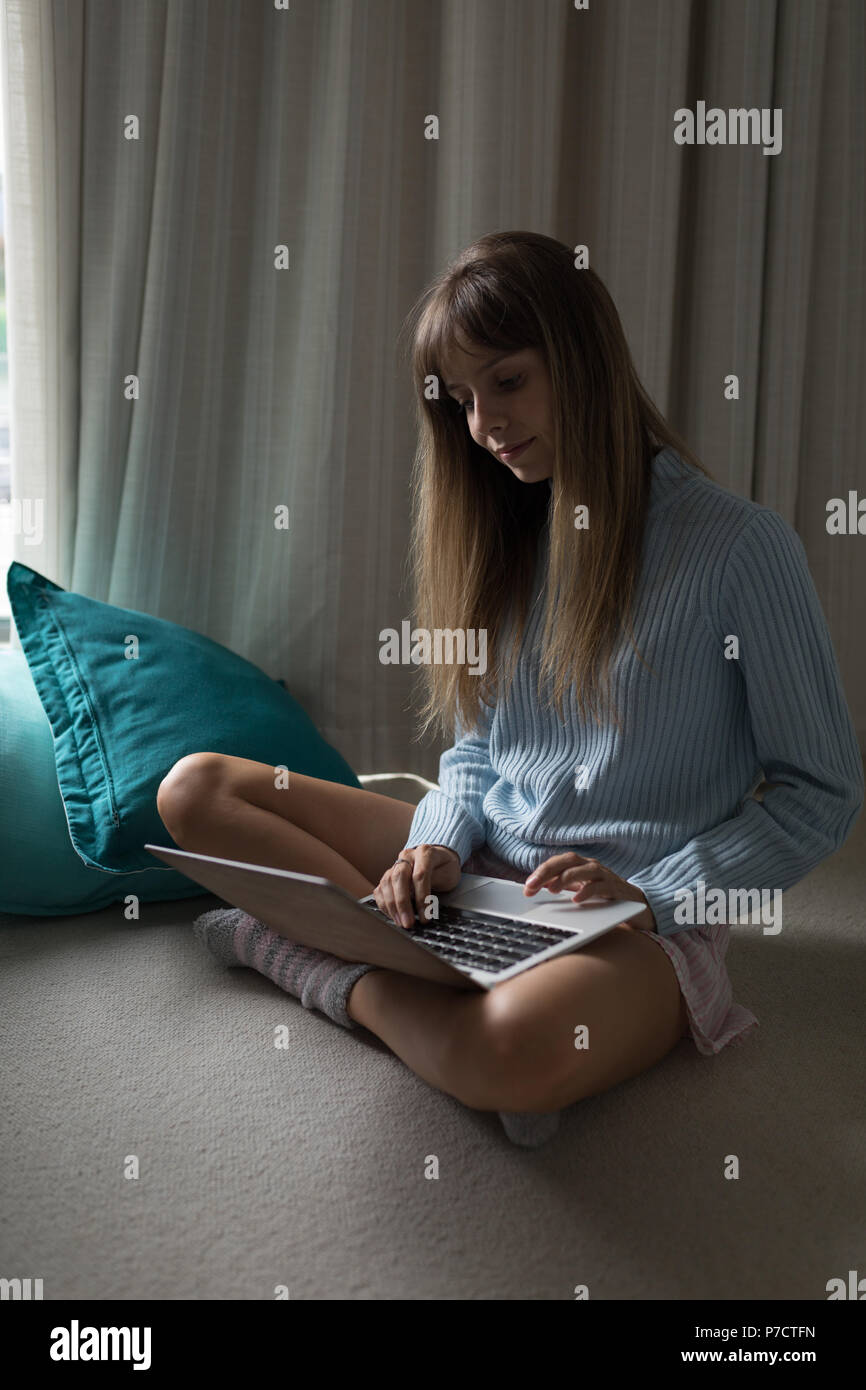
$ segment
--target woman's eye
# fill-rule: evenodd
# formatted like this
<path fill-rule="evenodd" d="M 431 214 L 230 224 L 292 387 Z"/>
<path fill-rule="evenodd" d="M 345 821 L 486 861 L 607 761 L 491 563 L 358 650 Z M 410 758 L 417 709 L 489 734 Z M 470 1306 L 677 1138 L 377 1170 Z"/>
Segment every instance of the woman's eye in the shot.
<path fill-rule="evenodd" d="M 522 381 L 522 376 L 519 374 L 512 377 L 498 381 L 496 384 L 498 388 L 507 391 L 516 389 Z M 458 413 L 466 414 L 468 409 L 471 405 L 471 401 L 465 401 L 463 402 L 456 402 Z"/>

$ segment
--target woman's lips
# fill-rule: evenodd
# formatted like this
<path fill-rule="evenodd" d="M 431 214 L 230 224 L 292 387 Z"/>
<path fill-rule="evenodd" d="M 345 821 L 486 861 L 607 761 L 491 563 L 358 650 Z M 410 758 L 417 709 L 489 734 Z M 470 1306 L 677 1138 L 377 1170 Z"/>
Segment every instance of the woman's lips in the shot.
<path fill-rule="evenodd" d="M 534 436 L 527 440 L 507 451 L 500 451 L 500 458 L 507 463 L 512 461 L 534 442 Z"/>

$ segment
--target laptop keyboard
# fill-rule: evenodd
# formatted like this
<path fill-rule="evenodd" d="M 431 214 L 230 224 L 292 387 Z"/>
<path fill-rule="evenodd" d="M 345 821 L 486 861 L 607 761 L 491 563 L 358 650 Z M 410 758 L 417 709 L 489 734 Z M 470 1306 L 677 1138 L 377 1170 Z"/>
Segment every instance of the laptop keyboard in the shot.
<path fill-rule="evenodd" d="M 416 917 L 414 926 L 408 929 L 413 937 L 422 941 L 451 964 L 495 973 L 528 959 L 577 934 L 573 929 L 566 931 L 539 924 L 492 916 L 440 903 L 438 919 L 425 922 Z M 394 926 L 392 919 L 369 902 L 368 907 Z"/>

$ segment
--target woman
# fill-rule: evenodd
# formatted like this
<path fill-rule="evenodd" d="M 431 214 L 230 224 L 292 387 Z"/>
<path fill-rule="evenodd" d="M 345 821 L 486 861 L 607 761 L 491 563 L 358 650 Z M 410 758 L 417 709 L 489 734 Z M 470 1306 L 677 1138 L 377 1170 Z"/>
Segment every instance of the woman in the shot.
<path fill-rule="evenodd" d="M 464 870 L 524 880 L 528 898 L 542 886 L 581 902 L 602 898 L 641 901 L 646 910 L 576 953 L 546 962 L 485 993 L 470 993 L 308 950 L 231 909 L 204 915 L 196 932 L 225 961 L 259 968 L 283 988 L 347 1026 L 365 1025 L 427 1081 L 475 1108 L 497 1110 L 514 1141 L 533 1145 L 551 1133 L 561 1108 L 630 1078 L 661 1060 L 684 1036 L 710 1056 L 756 1029 L 756 1016 L 733 1001 L 725 962 L 731 916 L 717 905 L 745 892 L 771 891 L 772 902 L 844 842 L 863 803 L 863 770 L 831 643 L 801 543 L 782 517 L 717 485 L 663 419 L 639 383 L 615 307 L 595 272 L 575 266 L 569 249 L 544 235 L 509 233 L 483 237 L 434 280 L 409 317 L 419 422 L 412 549 L 418 626 L 487 631 L 487 673 L 456 665 L 429 665 L 423 725 L 456 730 L 456 742 L 440 759 L 440 786 L 417 805 L 293 774 L 288 789 L 275 789 L 274 769 L 233 757 L 197 753 L 176 764 L 159 789 L 158 810 L 182 848 L 324 875 L 408 926 L 429 894 L 451 890 Z M 752 796 L 763 772 L 769 786 L 763 802 Z M 713 914 L 693 911 L 711 898 Z"/>

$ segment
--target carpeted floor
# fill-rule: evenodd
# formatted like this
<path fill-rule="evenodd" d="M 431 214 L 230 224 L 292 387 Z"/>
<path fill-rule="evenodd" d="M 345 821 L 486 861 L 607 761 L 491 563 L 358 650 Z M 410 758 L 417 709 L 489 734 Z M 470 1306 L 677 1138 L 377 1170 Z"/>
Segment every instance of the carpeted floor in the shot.
<path fill-rule="evenodd" d="M 573 1299 L 575 1285 L 587 1284 L 591 1299 L 826 1299 L 826 1281 L 864 1266 L 864 1000 L 866 996 L 866 818 L 840 852 L 784 897 L 784 931 L 765 938 L 757 925 L 734 926 L 728 961 L 737 999 L 754 1010 L 762 1026 L 741 1046 L 704 1059 L 689 1040 L 649 1073 L 567 1111 L 557 1138 L 535 1152 L 512 1147 L 494 1114 L 472 1111 L 423 1083 L 377 1040 L 341 1029 L 249 971 L 225 971 L 194 941 L 189 923 L 217 901 L 209 896 L 146 907 L 138 924 L 125 923 L 119 906 L 75 919 L 0 918 L 4 1048 L 0 1276 L 43 1278 L 45 1299 L 273 1299 L 276 1285 L 287 1285 L 291 1299 Z M 289 1048 L 274 1048 L 274 1029 L 288 1027 Z M 739 1160 L 739 1179 L 724 1176 L 730 1154 Z M 131 1154 L 139 1159 L 138 1179 L 124 1176 Z"/>

